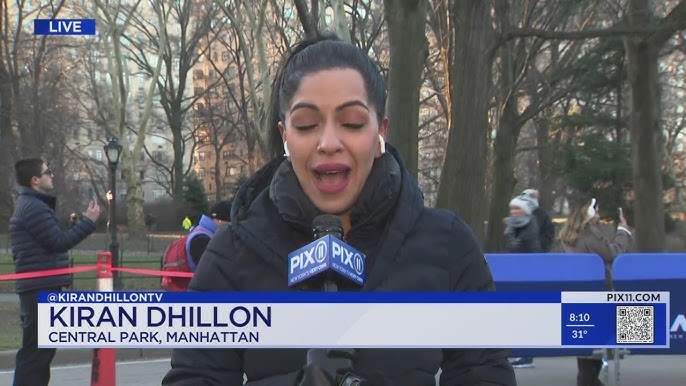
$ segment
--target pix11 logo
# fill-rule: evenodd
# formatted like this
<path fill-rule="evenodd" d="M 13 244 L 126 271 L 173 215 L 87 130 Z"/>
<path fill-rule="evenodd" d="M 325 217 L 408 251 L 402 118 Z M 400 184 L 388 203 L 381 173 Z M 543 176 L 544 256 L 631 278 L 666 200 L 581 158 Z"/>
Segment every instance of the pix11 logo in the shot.
<path fill-rule="evenodd" d="M 34 19 L 34 35 L 95 35 L 96 31 L 96 23 L 95 19 Z"/>

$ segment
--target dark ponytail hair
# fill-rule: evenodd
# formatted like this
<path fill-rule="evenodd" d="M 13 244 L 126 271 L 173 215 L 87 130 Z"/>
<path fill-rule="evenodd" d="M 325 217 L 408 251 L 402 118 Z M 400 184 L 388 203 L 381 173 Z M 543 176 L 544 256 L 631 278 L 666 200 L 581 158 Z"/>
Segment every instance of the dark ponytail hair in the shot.
<path fill-rule="evenodd" d="M 284 118 L 284 113 L 304 77 L 316 72 L 333 69 L 353 69 L 358 71 L 363 79 L 370 103 L 374 106 L 379 122 L 384 118 L 387 92 L 386 85 L 378 66 L 369 56 L 353 44 L 343 41 L 333 33 L 328 33 L 300 41 L 284 57 L 272 85 L 268 126 L 268 145 L 271 158 L 275 158 L 283 155 L 283 143 L 278 127 L 278 122 Z"/>

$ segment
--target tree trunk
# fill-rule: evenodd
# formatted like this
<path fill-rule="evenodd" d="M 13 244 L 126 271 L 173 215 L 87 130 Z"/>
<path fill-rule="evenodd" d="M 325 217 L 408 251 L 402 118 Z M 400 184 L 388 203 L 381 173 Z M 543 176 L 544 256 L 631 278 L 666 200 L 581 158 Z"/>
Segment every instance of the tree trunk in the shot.
<path fill-rule="evenodd" d="M 113 54 L 110 66 L 110 77 L 112 81 L 114 110 L 116 119 L 115 130 L 123 145 L 121 163 L 125 171 L 125 178 L 127 186 L 126 200 L 127 204 L 127 227 L 130 238 L 144 238 L 146 234 L 143 211 L 143 199 L 140 176 L 138 172 L 138 164 L 140 157 L 140 147 L 135 146 L 132 152 L 128 138 L 128 130 L 126 124 L 127 115 L 126 110 L 128 94 L 125 81 L 126 73 L 125 57 L 121 51 L 120 40 L 121 32 L 114 28 L 111 37 Z M 138 136 L 145 136 L 145 128 L 141 127 Z M 117 219 L 114 219 L 116 225 Z"/>
<path fill-rule="evenodd" d="M 0 169 L 0 184 L 6 187 L 13 186 L 10 177 L 13 163 L 12 156 L 14 152 L 14 135 L 12 129 L 12 91 L 8 71 L 4 64 L 4 60 L 0 59 L 0 164 L 3 165 Z M 4 230 L 8 229 L 9 221 L 14 209 L 12 190 L 8 188 L 0 189 L 0 229 Z M 0 26 L 2 25 L 2 21 L 0 21 Z"/>
<path fill-rule="evenodd" d="M 263 66 L 267 65 L 265 48 L 263 43 L 257 43 L 258 69 L 253 62 L 254 53 L 249 39 L 253 36 L 258 36 L 258 40 L 262 38 L 262 33 L 264 29 L 264 13 L 266 9 L 266 1 L 265 0 L 258 16 L 253 12 L 247 12 L 249 19 L 249 27 L 243 25 L 240 17 L 234 11 L 221 3 L 220 6 L 230 21 L 238 41 L 238 46 L 243 57 L 246 72 L 248 99 L 250 106 L 250 117 L 255 137 L 247 139 L 248 145 L 249 159 L 257 158 L 261 154 L 255 154 L 256 146 L 252 146 L 250 142 L 254 140 L 262 154 L 270 154 L 265 137 L 267 130 L 272 128 L 266 128 L 265 109 L 268 100 L 259 101 L 257 89 L 261 80 L 267 79 L 255 71 L 263 73 L 269 70 Z M 255 5 L 246 2 L 245 6 L 250 7 Z M 270 89 L 263 89 L 266 94 Z M 305 14 L 309 15 L 305 6 Z M 316 34 L 317 31 L 310 31 Z M 246 137 L 251 134 L 246 133 Z M 256 21 L 257 16 L 260 20 Z M 298 11 L 300 16 L 300 7 Z M 305 3 L 298 1 L 297 3 Z"/>
<path fill-rule="evenodd" d="M 184 157 L 183 119 L 183 115 L 181 111 L 181 104 L 180 100 L 174 100 L 170 101 L 170 110 L 172 110 L 169 115 L 170 130 L 172 131 L 172 145 L 174 157 L 172 171 L 172 196 L 174 201 L 183 201 L 184 171 L 183 163 Z"/>
<path fill-rule="evenodd" d="M 143 199 L 143 192 L 141 182 L 138 173 L 138 162 L 128 159 L 125 163 L 125 169 L 124 174 L 127 187 L 126 202 L 127 234 L 129 239 L 143 239 L 146 235 L 146 229 L 144 220 Z"/>
<path fill-rule="evenodd" d="M 351 42 L 350 29 L 348 25 L 348 22 L 344 7 L 344 0 L 331 0 L 331 5 L 334 12 L 334 26 L 336 34 L 342 39 L 347 42 Z M 404 4 L 418 3 L 417 2 L 423 3 L 423 0 L 408 0 L 403 2 L 403 6 L 408 6 Z M 423 12 L 425 16 L 425 11 L 418 10 L 420 15 Z M 388 7 L 385 10 L 386 15 L 388 15 Z M 422 29 L 422 36 L 424 34 Z"/>
<path fill-rule="evenodd" d="M 487 228 L 485 250 L 491 252 L 498 252 L 502 250 L 504 226 L 503 220 L 508 214 L 508 205 L 515 185 L 514 170 L 515 149 L 521 127 L 517 122 L 518 117 L 516 92 L 514 83 L 515 71 L 514 55 L 511 40 L 503 44 L 500 49 L 500 65 L 501 71 L 500 98 L 501 114 L 494 144 L 493 184 Z M 508 17 L 507 11 L 498 16 L 503 19 Z"/>
<path fill-rule="evenodd" d="M 215 185 L 215 193 L 214 202 L 218 202 L 222 200 L 224 195 L 224 181 L 222 175 L 228 175 L 228 167 L 223 174 L 221 171 L 222 170 L 221 165 L 222 150 L 226 145 L 223 140 L 219 138 L 216 134 L 218 128 L 213 128 L 213 134 L 214 143 L 212 144 L 214 148 L 214 169 L 212 175 Z"/>
<path fill-rule="evenodd" d="M 549 122 L 550 112 L 538 119 L 535 119 L 537 142 L 536 144 L 539 148 L 537 152 L 540 171 L 539 202 L 539 206 L 544 209 L 550 211 L 553 207 L 554 195 L 553 191 L 555 188 L 556 177 L 554 173 L 555 167 L 555 151 L 554 144 L 548 138 L 550 127 Z"/>
<path fill-rule="evenodd" d="M 318 33 L 316 15 L 314 15 L 309 11 L 305 0 L 294 0 L 294 4 L 306 38 L 311 38 L 315 37 Z"/>
<path fill-rule="evenodd" d="M 247 155 L 248 160 L 247 164 L 248 168 L 248 174 L 250 175 L 259 170 L 260 163 L 261 158 L 267 158 L 271 156 L 268 150 L 264 149 L 261 157 L 257 137 L 259 134 L 258 130 L 253 126 L 255 122 L 251 116 L 249 110 L 249 102 L 247 102 L 245 97 L 246 95 L 245 83 L 242 76 L 238 76 L 238 81 L 239 93 L 242 97 L 241 105 L 237 106 L 240 110 L 241 120 L 245 127 L 245 136 Z M 239 68 L 239 73 L 241 73 Z"/>
<path fill-rule="evenodd" d="M 267 3 L 267 0 L 262 0 L 260 8 L 256 16 L 252 10 L 251 5 L 248 5 L 249 24 L 254 36 L 254 42 L 257 52 L 257 69 L 259 73 L 259 80 L 261 84 L 261 98 L 257 100 L 257 94 L 254 95 L 255 100 L 252 105 L 253 107 L 253 125 L 255 132 L 255 139 L 259 148 L 262 152 L 255 155 L 254 148 L 251 155 L 256 158 L 261 154 L 268 154 L 268 147 L 267 143 L 268 129 L 266 124 L 267 120 L 267 106 L 270 100 L 271 88 L 270 71 L 267 57 L 267 53 L 263 31 L 265 27 Z"/>
<path fill-rule="evenodd" d="M 630 127 L 635 201 L 635 210 L 636 244 L 639 252 L 659 252 L 664 250 L 665 234 L 662 176 L 662 132 L 659 123 L 659 97 L 658 53 L 660 48 L 644 37 L 625 37 L 625 44 L 631 101 Z M 630 21 L 637 28 L 650 26 L 650 14 L 648 0 L 631 0 L 630 5 Z"/>
<path fill-rule="evenodd" d="M 456 1 L 455 11 L 452 15 L 455 19 L 455 49 L 452 56 L 450 88 L 451 96 L 451 122 L 443 167 L 440 179 L 436 206 L 453 210 L 470 225 L 479 239 L 483 241 L 486 205 L 485 198 L 485 177 L 487 157 L 487 132 L 489 127 L 487 118 L 490 96 L 485 90 L 489 90 L 491 81 L 492 53 L 487 49 L 491 44 L 491 7 L 489 1 L 475 0 Z"/>
<path fill-rule="evenodd" d="M 419 94 L 422 80 L 421 76 L 427 51 L 425 33 L 427 4 L 425 0 L 384 0 L 384 6 L 389 38 L 390 54 L 389 79 L 388 84 L 389 91 L 387 104 L 388 108 L 387 114 L 390 120 L 388 135 L 388 141 L 397 148 L 412 176 L 417 180 L 418 174 L 418 140 L 419 118 Z"/>

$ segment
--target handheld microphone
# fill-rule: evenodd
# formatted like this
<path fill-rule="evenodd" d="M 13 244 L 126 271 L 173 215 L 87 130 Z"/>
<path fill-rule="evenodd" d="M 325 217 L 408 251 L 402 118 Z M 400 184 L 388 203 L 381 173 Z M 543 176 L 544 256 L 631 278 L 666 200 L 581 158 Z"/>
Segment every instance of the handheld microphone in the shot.
<path fill-rule="evenodd" d="M 310 284 L 323 282 L 323 290 L 328 292 L 337 291 L 338 287 L 337 283 L 344 279 L 351 281 L 360 286 L 364 284 L 366 276 L 366 262 L 365 255 L 346 243 L 342 239 L 342 222 L 337 216 L 329 215 L 322 215 L 315 218 L 313 222 L 313 232 L 315 241 L 293 252 L 288 255 L 288 285 L 292 287 L 302 282 L 306 282 Z"/>
<path fill-rule="evenodd" d="M 329 292 L 337 292 L 338 288 L 337 282 L 344 278 L 359 285 L 363 285 L 366 277 L 366 261 L 364 255 L 343 241 L 343 228 L 341 219 L 334 215 L 320 215 L 314 219 L 312 225 L 314 241 L 288 255 L 288 278 L 289 286 L 294 286 L 306 281 L 310 283 L 318 283 L 323 279 L 322 291 Z M 309 349 L 307 355 L 307 369 L 306 376 L 298 386 L 322 385 L 324 379 L 330 379 L 335 386 L 357 386 L 363 384 L 364 379 L 352 373 L 352 363 L 355 357 L 356 349 L 338 349 L 334 350 L 318 349 Z"/>
<path fill-rule="evenodd" d="M 332 215 L 319 215 L 313 221 L 312 226 L 315 240 L 328 235 L 334 236 L 341 240 L 343 239 L 342 221 L 338 216 Z M 338 292 L 338 286 L 331 271 L 327 271 L 325 275 L 324 283 L 322 288 L 324 292 Z"/>

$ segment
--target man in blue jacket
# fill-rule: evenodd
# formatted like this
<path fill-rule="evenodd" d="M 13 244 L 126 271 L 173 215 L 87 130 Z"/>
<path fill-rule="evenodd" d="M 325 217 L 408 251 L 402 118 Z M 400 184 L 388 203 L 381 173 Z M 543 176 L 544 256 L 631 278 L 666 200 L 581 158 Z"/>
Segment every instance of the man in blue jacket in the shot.
<path fill-rule="evenodd" d="M 10 236 L 16 273 L 68 268 L 70 264 L 68 251 L 82 241 L 95 230 L 100 211 L 99 205 L 91 200 L 87 209 L 85 218 L 78 221 L 69 230 L 62 230 L 55 214 L 56 198 L 48 194 L 53 188 L 53 173 L 44 160 L 37 158 L 19 160 L 15 165 L 16 180 L 20 187 L 15 210 L 10 222 Z M 23 331 L 22 347 L 17 351 L 14 386 L 37 386 L 48 385 L 50 377 L 50 365 L 56 350 L 37 347 L 38 334 L 37 325 L 37 299 L 39 291 L 60 291 L 71 284 L 71 275 L 66 274 L 17 280 L 16 289 L 20 299 L 20 314 Z"/>

